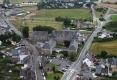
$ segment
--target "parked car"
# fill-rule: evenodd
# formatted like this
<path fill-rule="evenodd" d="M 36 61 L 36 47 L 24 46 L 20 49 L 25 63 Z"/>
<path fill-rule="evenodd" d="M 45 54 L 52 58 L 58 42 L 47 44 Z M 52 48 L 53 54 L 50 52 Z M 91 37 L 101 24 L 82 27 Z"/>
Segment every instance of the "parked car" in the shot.
<path fill-rule="evenodd" d="M 60 66 L 62 64 L 57 64 L 57 66 Z"/>

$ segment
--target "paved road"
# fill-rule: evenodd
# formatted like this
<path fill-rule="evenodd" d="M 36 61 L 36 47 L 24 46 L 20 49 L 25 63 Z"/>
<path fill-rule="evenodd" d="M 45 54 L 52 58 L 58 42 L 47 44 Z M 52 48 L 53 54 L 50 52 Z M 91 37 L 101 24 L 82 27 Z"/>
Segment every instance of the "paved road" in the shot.
<path fill-rule="evenodd" d="M 86 53 L 86 51 L 88 50 L 93 40 L 93 38 L 97 35 L 98 32 L 100 32 L 100 31 L 102 28 L 105 25 L 106 22 L 101 22 L 98 20 L 98 25 L 97 28 L 94 31 L 85 44 L 78 58 L 75 63 L 69 68 L 69 70 L 67 70 L 67 72 L 64 74 L 64 76 L 62 77 L 62 80 L 73 80 L 73 78 L 75 77 L 76 74 L 80 74 L 81 66 L 84 57 L 85 57 L 85 53 Z M 97 19 L 95 15 L 95 11 L 93 7 L 93 5 L 91 6 L 92 12 L 93 13 L 93 18 L 94 20 Z M 107 11 L 107 13 L 109 12 Z M 108 14 L 105 14 L 108 15 Z M 108 17 L 108 16 L 107 16 Z M 108 21 L 107 22 L 108 22 Z"/>
<path fill-rule="evenodd" d="M 38 61 L 40 60 L 39 55 L 38 57 L 39 53 L 37 49 L 36 49 L 34 45 L 30 44 L 26 39 L 22 39 L 24 40 L 22 41 L 30 47 L 30 50 L 31 48 L 33 52 L 31 57 L 32 63 L 30 64 L 34 67 L 34 71 L 36 75 L 36 80 L 44 80 L 41 78 L 43 78 L 42 74 L 39 69 Z M 10 23 L 8 19 L 3 16 L 2 15 L 3 20 L 7 23 L 14 32 L 22 37 L 22 36 L 21 32 L 16 29 L 12 24 L 13 23 Z"/>

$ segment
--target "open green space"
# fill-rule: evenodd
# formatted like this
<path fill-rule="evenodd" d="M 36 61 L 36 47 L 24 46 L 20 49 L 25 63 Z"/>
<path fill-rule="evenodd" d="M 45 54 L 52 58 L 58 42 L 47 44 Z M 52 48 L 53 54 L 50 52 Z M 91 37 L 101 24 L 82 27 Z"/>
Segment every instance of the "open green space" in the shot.
<path fill-rule="evenodd" d="M 54 18 L 59 16 L 64 17 L 72 18 L 77 19 L 91 19 L 91 17 L 90 10 L 88 9 L 51 9 L 47 10 L 41 10 L 35 15 L 31 17 L 34 18 Z"/>
<path fill-rule="evenodd" d="M 32 12 L 36 10 L 37 10 L 37 6 L 30 6 L 26 7 L 20 7 L 17 9 L 23 9 L 21 10 L 28 11 Z"/>
<path fill-rule="evenodd" d="M 40 2 L 42 0 L 9 0 L 10 2 L 10 3 L 14 4 L 18 3 L 16 4 L 21 4 L 23 2 L 33 2 L 31 1 L 36 2 Z"/>
<path fill-rule="evenodd" d="M 93 43 L 92 44 L 90 48 L 90 51 L 95 54 L 100 54 L 102 50 L 103 51 L 106 51 L 107 53 L 117 55 L 117 40 L 112 41 L 105 42 L 97 43 L 99 42 Z"/>
<path fill-rule="evenodd" d="M 58 67 L 57 64 L 56 64 L 52 62 L 51 61 L 51 66 L 54 67 L 55 67 L 55 71 L 58 71 Z"/>
<path fill-rule="evenodd" d="M 97 18 L 101 18 L 101 14 L 103 18 L 103 15 L 104 17 L 105 11 L 96 11 L 97 8 L 103 8 L 103 6 L 96 5 L 95 8 L 96 16 Z M 104 13 L 103 14 L 103 12 L 104 12 Z"/>
<path fill-rule="evenodd" d="M 60 44 L 56 44 L 55 48 L 68 48 L 64 45 Z"/>
<path fill-rule="evenodd" d="M 115 15 L 111 17 L 112 22 L 113 21 L 117 21 L 117 15 Z"/>
<path fill-rule="evenodd" d="M 29 32 L 32 33 L 33 32 L 32 28 L 39 25 L 46 26 L 50 26 L 56 29 L 57 30 L 62 30 L 63 23 L 61 22 L 57 22 L 53 20 L 45 20 L 41 19 L 43 20 L 39 19 L 35 19 L 31 20 L 33 19 L 27 19 L 29 20 L 25 20 L 26 24 L 26 26 L 30 27 L 29 28 Z M 11 22 L 19 31 L 21 27 L 21 21 L 23 20 L 11 20 Z"/>
<path fill-rule="evenodd" d="M 50 73 L 46 76 L 46 80 L 54 80 L 54 76 L 58 77 L 59 75 L 60 78 L 60 80 L 63 74 L 59 73 Z"/>

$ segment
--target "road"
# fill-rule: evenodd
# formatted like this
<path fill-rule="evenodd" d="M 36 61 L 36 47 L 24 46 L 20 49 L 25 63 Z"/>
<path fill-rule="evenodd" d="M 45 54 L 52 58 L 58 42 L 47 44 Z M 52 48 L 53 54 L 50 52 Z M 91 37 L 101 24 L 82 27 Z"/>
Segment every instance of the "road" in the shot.
<path fill-rule="evenodd" d="M 91 7 L 94 21 L 96 19 L 98 22 L 98 26 L 97 27 L 91 35 L 85 44 L 78 58 L 74 63 L 67 71 L 62 78 L 62 80 L 73 80 L 76 74 L 80 74 L 81 66 L 83 59 L 85 56 L 86 51 L 89 49 L 94 37 L 96 36 L 99 31 L 100 33 L 100 31 L 102 28 L 106 23 L 107 21 L 108 23 L 108 20 L 104 22 L 100 22 L 99 19 L 98 21 L 95 15 L 95 11 L 93 7 L 93 5 Z M 109 13 L 109 12 L 108 10 L 106 15 L 110 14 Z M 107 15 L 105 18 L 108 17 Z"/>
<path fill-rule="evenodd" d="M 33 53 L 32 51 L 31 61 L 33 62 L 29 63 L 33 66 L 34 69 L 33 69 L 36 75 L 36 80 L 42 80 L 43 77 L 41 71 L 39 69 L 38 61 L 40 60 L 39 56 L 39 52 L 38 51 L 35 47 L 34 45 L 30 44 L 27 40 L 22 38 L 23 42 L 28 46 L 30 47 L 31 50 L 32 48 Z M 8 24 L 11 29 L 12 30 L 17 34 L 22 37 L 23 37 L 20 31 L 17 30 L 12 24 L 13 23 L 9 23 L 11 22 L 6 18 L 3 16 L 2 15 L 2 19 Z"/>

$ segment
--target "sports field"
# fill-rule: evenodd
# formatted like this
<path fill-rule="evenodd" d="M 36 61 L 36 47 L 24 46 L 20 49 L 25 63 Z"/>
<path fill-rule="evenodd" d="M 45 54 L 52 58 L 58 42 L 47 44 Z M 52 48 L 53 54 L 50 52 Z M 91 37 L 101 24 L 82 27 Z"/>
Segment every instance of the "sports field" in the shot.
<path fill-rule="evenodd" d="M 38 25 L 44 25 L 42 26 L 46 25 L 44 26 L 50 26 L 56 29 L 57 30 L 62 30 L 62 26 L 64 24 L 61 22 L 57 22 L 53 20 L 47 20 L 33 19 L 34 20 L 29 19 L 24 21 L 27 23 L 26 24 L 26 26 L 30 27 L 29 28 L 29 32 L 32 33 L 32 28 Z M 11 20 L 12 23 L 19 31 L 21 27 L 21 20 Z"/>
<path fill-rule="evenodd" d="M 32 18 L 46 18 L 47 19 L 51 18 L 52 19 L 53 18 L 54 20 L 54 18 L 59 16 L 64 17 L 72 18 L 77 19 L 91 19 L 90 10 L 88 9 L 51 9 L 47 10 L 43 10 L 39 11 L 36 15 L 32 16 Z"/>
<path fill-rule="evenodd" d="M 115 41 L 104 42 L 100 43 L 93 43 L 90 48 L 90 51 L 95 54 L 100 54 L 102 50 L 103 51 L 107 51 L 110 55 L 111 54 L 117 55 L 117 40 L 113 40 Z"/>

